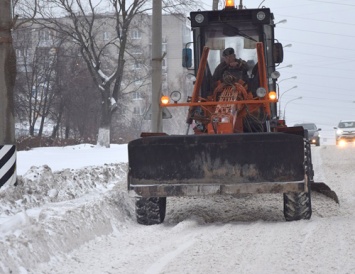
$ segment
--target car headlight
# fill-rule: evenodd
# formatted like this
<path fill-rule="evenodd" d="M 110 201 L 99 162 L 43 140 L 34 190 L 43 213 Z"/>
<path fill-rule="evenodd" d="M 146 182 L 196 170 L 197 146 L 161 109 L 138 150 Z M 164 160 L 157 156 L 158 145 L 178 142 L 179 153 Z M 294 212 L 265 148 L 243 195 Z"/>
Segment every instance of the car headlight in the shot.
<path fill-rule="evenodd" d="M 339 129 L 337 129 L 336 133 L 337 135 L 341 135 L 343 132 L 343 130 Z"/>

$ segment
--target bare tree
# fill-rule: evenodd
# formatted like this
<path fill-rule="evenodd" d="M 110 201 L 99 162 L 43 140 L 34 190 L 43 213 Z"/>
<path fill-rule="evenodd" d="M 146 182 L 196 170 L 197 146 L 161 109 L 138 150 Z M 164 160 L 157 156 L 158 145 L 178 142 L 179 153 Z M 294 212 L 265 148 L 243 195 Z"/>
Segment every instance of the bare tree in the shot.
<path fill-rule="evenodd" d="M 52 137 L 60 136 L 66 138 L 72 137 L 76 139 L 81 139 L 91 141 L 96 140 L 97 129 L 99 122 L 99 106 L 100 99 L 98 95 L 94 84 L 90 76 L 86 66 L 82 58 L 79 54 L 78 48 L 74 47 L 73 48 L 60 51 L 58 61 L 56 86 L 58 87 L 59 96 L 51 120 L 56 123 L 53 129 Z M 62 129 L 64 129 L 64 137 L 62 134 Z"/>
<path fill-rule="evenodd" d="M 37 29 L 33 26 L 23 25 L 15 31 L 14 42 L 18 57 L 18 65 L 19 71 L 15 91 L 15 107 L 18 121 L 22 124 L 28 125 L 30 135 L 36 135 L 41 136 L 45 128 L 49 130 L 48 125 L 53 125 L 52 137 L 73 138 L 78 138 L 94 140 L 96 135 L 98 126 L 97 117 L 98 117 L 99 99 L 96 92 L 93 92 L 94 86 L 83 59 L 80 55 L 78 47 L 66 48 L 61 45 L 60 37 L 56 37 L 57 42 L 47 40 L 52 37 L 42 29 Z M 35 43 L 33 42 L 36 36 L 41 38 Z M 32 35 L 38 31 L 39 35 Z M 37 130 L 35 133 L 35 126 Z"/>
<path fill-rule="evenodd" d="M 53 104 L 56 99 L 58 93 L 55 83 L 57 75 L 56 76 L 57 59 L 59 48 L 54 46 L 52 42 L 46 44 L 41 38 L 34 44 L 32 40 L 32 30 L 36 30 L 24 26 L 15 30 L 15 46 L 18 57 L 18 71 L 16 89 L 16 106 L 20 119 L 26 116 L 29 129 L 29 133 L 31 136 L 35 135 L 35 127 L 37 126 L 38 130 L 37 135 L 41 136 L 44 130 L 45 122 L 51 112 Z"/>
<path fill-rule="evenodd" d="M 141 0 L 128 1 L 120 0 L 98 1 L 88 0 L 84 1 L 78 0 L 54 0 L 44 2 L 38 3 L 36 13 L 41 16 L 42 20 L 36 20 L 36 23 L 42 24 L 68 37 L 80 47 L 81 54 L 86 63 L 87 67 L 101 97 L 101 110 L 100 127 L 98 137 L 98 144 L 104 146 L 108 147 L 110 143 L 110 132 L 112 116 L 123 102 L 122 91 L 123 87 L 122 83 L 124 72 L 126 57 L 128 53 L 127 48 L 130 26 L 135 16 L 147 12 L 150 8 L 148 0 Z M 184 7 L 196 4 L 194 0 L 188 1 L 168 1 L 166 8 L 176 10 L 177 7 Z M 115 31 L 107 40 L 101 38 L 105 31 L 105 24 L 112 24 Z M 117 51 L 115 58 L 108 57 L 106 52 Z"/>

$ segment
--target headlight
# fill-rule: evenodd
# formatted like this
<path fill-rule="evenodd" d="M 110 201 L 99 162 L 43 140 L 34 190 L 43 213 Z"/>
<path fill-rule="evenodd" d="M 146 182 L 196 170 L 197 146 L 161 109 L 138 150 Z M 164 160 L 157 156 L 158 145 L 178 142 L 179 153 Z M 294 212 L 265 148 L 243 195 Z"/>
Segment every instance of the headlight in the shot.
<path fill-rule="evenodd" d="M 256 16 L 259 21 L 260 21 L 264 20 L 266 16 L 264 12 L 263 11 L 259 11 Z"/>
<path fill-rule="evenodd" d="M 343 130 L 339 129 L 337 129 L 336 133 L 337 135 L 341 135 L 343 132 Z"/>
<path fill-rule="evenodd" d="M 195 21 L 200 24 L 205 20 L 203 19 L 205 19 L 203 14 L 197 14 L 195 17 Z"/>
<path fill-rule="evenodd" d="M 277 71 L 273 71 L 271 74 L 271 78 L 274 79 L 278 79 L 280 77 L 280 73 Z"/>
<path fill-rule="evenodd" d="M 173 103 L 177 103 L 181 98 L 181 93 L 178 91 L 174 91 L 170 94 L 170 98 L 175 102 Z"/>
<path fill-rule="evenodd" d="M 260 88 L 257 88 L 256 93 L 259 98 L 263 98 L 266 94 L 266 89 L 262 87 L 258 87 Z"/>

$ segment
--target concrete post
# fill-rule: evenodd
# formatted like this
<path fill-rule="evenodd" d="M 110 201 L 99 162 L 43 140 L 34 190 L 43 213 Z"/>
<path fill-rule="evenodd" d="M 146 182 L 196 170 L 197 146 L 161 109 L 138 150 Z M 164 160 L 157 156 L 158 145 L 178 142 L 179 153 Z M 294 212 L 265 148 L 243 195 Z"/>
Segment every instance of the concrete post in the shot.
<path fill-rule="evenodd" d="M 16 58 L 12 43 L 11 30 L 13 22 L 11 12 L 11 0 L 2 0 L 0 3 L 0 145 L 5 144 L 14 144 L 15 142 L 14 110 L 14 105 L 13 92 L 16 75 Z"/>
<path fill-rule="evenodd" d="M 153 0 L 152 25 L 152 85 L 151 83 L 152 91 L 152 107 L 151 132 L 162 132 L 162 110 L 160 106 L 160 99 L 162 92 L 162 0 Z"/>
<path fill-rule="evenodd" d="M 16 76 L 16 58 L 12 43 L 11 31 L 13 24 L 11 9 L 11 0 L 1 0 L 0 3 L 0 187 L 6 184 L 16 184 L 16 158 L 15 135 L 14 110 L 14 102 L 13 93 Z"/>

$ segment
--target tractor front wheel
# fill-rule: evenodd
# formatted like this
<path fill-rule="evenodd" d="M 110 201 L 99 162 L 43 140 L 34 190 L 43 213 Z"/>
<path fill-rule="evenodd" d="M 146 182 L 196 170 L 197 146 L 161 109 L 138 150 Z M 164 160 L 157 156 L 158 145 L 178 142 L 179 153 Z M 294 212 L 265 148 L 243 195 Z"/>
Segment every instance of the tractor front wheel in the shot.
<path fill-rule="evenodd" d="M 310 189 L 308 193 L 304 192 L 298 193 L 285 193 L 284 196 L 284 214 L 286 221 L 292 221 L 306 219 L 310 219 L 312 214 L 311 202 Z"/>
<path fill-rule="evenodd" d="M 136 215 L 137 221 L 139 224 L 148 225 L 152 225 L 159 224 L 163 222 L 165 218 L 166 208 L 166 197 L 151 197 L 149 198 L 138 198 L 136 201 Z"/>
<path fill-rule="evenodd" d="M 311 146 L 308 140 L 306 135 L 305 137 L 305 158 L 304 167 L 305 171 L 306 183 L 308 187 L 308 192 L 290 193 L 284 193 L 284 214 L 286 221 L 292 221 L 306 219 L 310 219 L 312 214 L 311 197 L 311 181 L 313 181 L 314 172 L 313 169 L 311 153 Z"/>

